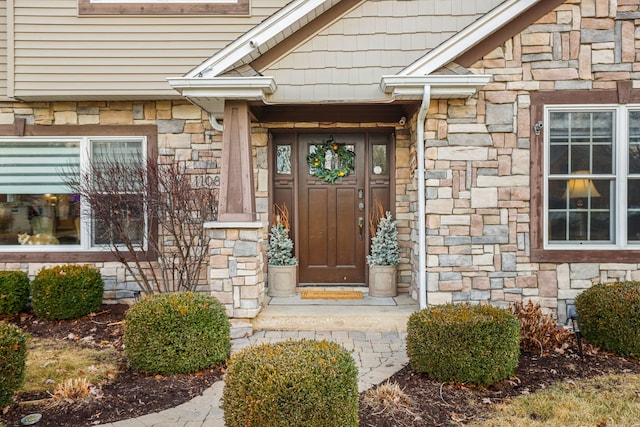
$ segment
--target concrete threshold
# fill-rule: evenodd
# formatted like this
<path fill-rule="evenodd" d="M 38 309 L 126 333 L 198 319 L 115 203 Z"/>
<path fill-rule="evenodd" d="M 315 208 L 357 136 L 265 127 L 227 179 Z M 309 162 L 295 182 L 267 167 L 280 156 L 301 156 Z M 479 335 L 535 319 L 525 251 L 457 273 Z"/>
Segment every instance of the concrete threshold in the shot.
<path fill-rule="evenodd" d="M 325 302 L 318 305 L 268 305 L 269 298 L 265 301 L 266 305 L 256 318 L 251 320 L 253 331 L 342 331 L 379 332 L 406 332 L 407 321 L 410 315 L 419 309 L 418 303 L 405 292 L 395 297 L 396 306 L 363 306 L 354 301 L 352 305 L 333 305 L 329 302 Z"/>

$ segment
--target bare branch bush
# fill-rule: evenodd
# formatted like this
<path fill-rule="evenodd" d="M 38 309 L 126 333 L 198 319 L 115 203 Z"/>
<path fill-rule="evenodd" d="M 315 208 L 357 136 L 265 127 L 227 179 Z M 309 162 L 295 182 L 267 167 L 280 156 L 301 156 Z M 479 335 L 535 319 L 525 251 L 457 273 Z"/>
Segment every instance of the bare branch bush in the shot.
<path fill-rule="evenodd" d="M 149 294 L 161 292 L 193 291 L 202 283 L 208 259 L 209 238 L 204 222 L 217 220 L 218 188 L 198 188 L 183 163 L 160 164 L 154 158 L 144 162 L 121 156 L 109 156 L 108 158 L 92 159 L 82 173 L 66 174 L 75 177 L 66 180 L 73 192 L 78 193 L 90 211 L 94 244 L 107 246 L 138 284 L 143 292 Z"/>

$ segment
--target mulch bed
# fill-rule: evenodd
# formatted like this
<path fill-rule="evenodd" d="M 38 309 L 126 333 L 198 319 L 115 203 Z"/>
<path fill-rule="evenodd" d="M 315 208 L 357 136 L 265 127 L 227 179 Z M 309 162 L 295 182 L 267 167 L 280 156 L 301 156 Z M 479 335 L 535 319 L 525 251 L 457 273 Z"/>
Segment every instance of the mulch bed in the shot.
<path fill-rule="evenodd" d="M 640 373 L 640 363 L 600 351 L 587 343 L 585 347 L 585 357 L 581 358 L 576 354 L 575 343 L 568 342 L 563 349 L 544 356 L 522 353 L 515 376 L 488 387 L 475 387 L 458 384 L 441 384 L 413 371 L 407 366 L 388 380 L 398 384 L 413 401 L 409 411 L 394 413 L 377 413 L 362 402 L 360 406 L 360 427 L 392 427 L 460 425 L 483 416 L 494 404 L 509 398 L 541 389 L 554 382 L 586 378 L 610 372 L 621 373 Z M 193 398 L 222 378 L 223 366 L 188 375 L 160 376 L 147 375 L 134 372 L 124 364 L 115 379 L 101 386 L 101 397 L 85 402 L 69 402 L 53 406 L 49 404 L 28 404 L 24 402 L 47 398 L 49 396 L 17 394 L 15 403 L 5 408 L 0 418 L 6 427 L 20 426 L 20 418 L 31 413 L 42 413 L 44 418 L 35 426 L 76 427 L 97 425 L 139 416 L 176 406 Z M 76 320 L 62 321 L 49 321 L 37 318 L 29 312 L 0 319 L 14 323 L 33 336 L 71 340 L 78 345 L 88 345 L 100 347 L 112 347 L 122 351 L 123 321 L 127 305 L 104 305 L 99 312 Z"/>

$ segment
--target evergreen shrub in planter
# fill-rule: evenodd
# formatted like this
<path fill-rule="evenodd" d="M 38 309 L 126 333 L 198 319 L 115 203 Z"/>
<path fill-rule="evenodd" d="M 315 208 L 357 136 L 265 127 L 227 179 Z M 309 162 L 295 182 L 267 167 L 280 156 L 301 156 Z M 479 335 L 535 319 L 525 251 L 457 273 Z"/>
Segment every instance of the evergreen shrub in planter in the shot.
<path fill-rule="evenodd" d="M 392 217 L 391 212 L 387 211 L 384 217 L 380 216 L 374 235 L 371 240 L 371 246 L 370 250 L 371 254 L 367 256 L 367 262 L 369 265 L 369 295 L 375 297 L 391 297 L 397 295 L 397 265 L 399 262 L 399 248 L 397 227 L 396 222 Z"/>
<path fill-rule="evenodd" d="M 140 371 L 165 375 L 194 372 L 220 363 L 228 357 L 231 343 L 230 336 L 230 325 L 224 305 L 215 298 L 207 295 L 189 292 L 167 293 L 149 295 L 129 308 L 126 314 L 124 339 L 126 359 L 133 368 Z"/>
<path fill-rule="evenodd" d="M 26 370 L 26 359 L 27 355 L 26 342 L 26 337 L 19 328 L 13 325 L 4 323 L 0 323 L 0 408 L 12 402 L 14 392 L 21 388 L 24 382 Z"/>
<path fill-rule="evenodd" d="M 104 283 L 98 270 L 85 265 L 68 264 L 45 268 L 40 271 L 31 283 L 32 307 L 37 316 L 48 319 L 75 319 L 96 311 L 101 307 L 104 290 Z"/>
<path fill-rule="evenodd" d="M 264 427 L 356 427 L 358 423 L 358 412 L 359 398 L 357 380 L 357 367 L 349 352 L 338 344 L 327 341 L 306 340 L 290 341 L 248 347 L 236 354 L 229 360 L 227 373 L 224 381 L 223 402 L 225 425 L 231 427 L 259 426 Z"/>
<path fill-rule="evenodd" d="M 622 355 L 640 359 L 640 282 L 618 282 L 620 283 L 597 284 L 579 294 L 575 300 L 576 310 L 578 314 L 580 330 L 584 337 L 592 343 L 612 352 Z"/>
<path fill-rule="evenodd" d="M 272 225 L 270 231 L 267 251 L 268 265 L 268 290 L 270 296 L 290 296 L 295 295 L 296 291 L 297 277 L 297 259 L 293 254 L 294 245 L 292 240 L 289 235 L 290 226 L 289 213 L 286 204 L 282 207 L 275 205 L 274 223 Z"/>
<path fill-rule="evenodd" d="M 26 273 L 19 271 L 0 271 L 0 314 L 17 313 L 21 311 L 25 308 L 28 301 L 29 293 L 29 279 Z"/>
<path fill-rule="evenodd" d="M 515 315 L 504 309 L 488 305 L 447 304 L 424 309 L 411 315 L 408 322 L 407 333 L 407 352 L 411 366 L 415 371 L 423 373 L 441 382 L 451 381 L 476 384 L 491 384 L 513 375 L 519 359 L 520 343 L 520 324 Z"/>

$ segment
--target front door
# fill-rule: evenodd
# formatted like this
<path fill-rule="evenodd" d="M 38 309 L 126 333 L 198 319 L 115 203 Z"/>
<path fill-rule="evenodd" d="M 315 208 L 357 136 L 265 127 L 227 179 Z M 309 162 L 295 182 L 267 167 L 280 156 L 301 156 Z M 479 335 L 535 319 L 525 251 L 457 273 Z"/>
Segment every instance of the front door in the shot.
<path fill-rule="evenodd" d="M 285 204 L 294 211 L 292 229 L 296 254 L 299 260 L 298 279 L 299 284 L 323 284 L 364 285 L 367 279 L 366 257 L 369 246 L 369 215 L 375 199 L 387 210 L 390 204 L 390 188 L 392 141 L 390 133 L 318 133 L 274 134 L 274 203 Z M 353 152 L 353 171 L 335 179 L 313 176 L 313 169 L 308 162 L 308 155 L 315 152 L 326 141 L 332 141 L 347 150 Z M 332 159 L 333 153 L 329 150 L 321 155 L 325 163 L 325 171 L 336 171 L 341 165 L 339 157 Z M 292 159 L 290 165 L 282 160 L 288 156 Z"/>

